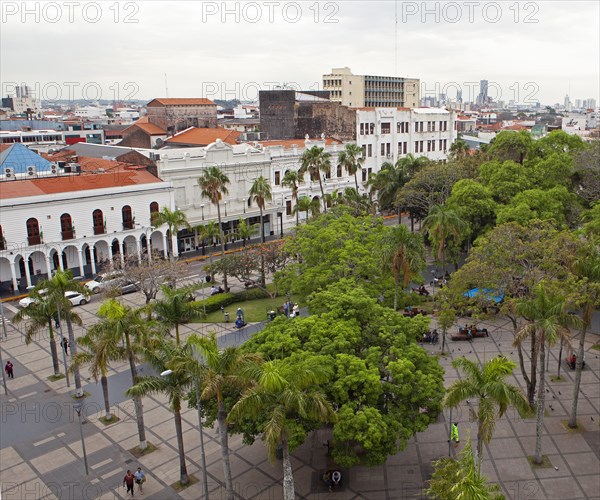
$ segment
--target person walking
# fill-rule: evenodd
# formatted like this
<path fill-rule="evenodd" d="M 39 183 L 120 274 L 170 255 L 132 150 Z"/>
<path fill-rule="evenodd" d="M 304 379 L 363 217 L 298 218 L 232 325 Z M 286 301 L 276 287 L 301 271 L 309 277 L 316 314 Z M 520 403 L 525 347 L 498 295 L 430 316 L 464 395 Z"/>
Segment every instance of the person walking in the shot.
<path fill-rule="evenodd" d="M 8 377 L 9 378 L 14 379 L 14 371 L 13 373 L 14 367 L 11 361 L 9 360 L 8 360 L 5 366 L 5 371 Z"/>
<path fill-rule="evenodd" d="M 459 423 L 455 422 L 451 424 L 451 441 L 455 441 L 455 449 L 458 445 L 460 440 L 459 439 L 459 435 L 458 424 Z"/>
<path fill-rule="evenodd" d="M 127 472 L 124 478 L 123 482 L 123 486 L 127 488 L 126 494 L 130 492 L 132 497 L 134 496 L 134 483 L 135 477 L 132 473 L 131 470 L 127 470 Z"/>
<path fill-rule="evenodd" d="M 143 494 L 143 484 L 146 480 L 145 474 L 142 469 L 141 467 L 138 467 L 136 472 L 134 473 L 135 481 L 138 486 L 138 487 L 140 494 Z"/>
<path fill-rule="evenodd" d="M 61 345 L 63 348 L 66 356 L 68 356 L 68 341 L 66 337 L 64 335 L 63 338 L 61 342 Z"/>

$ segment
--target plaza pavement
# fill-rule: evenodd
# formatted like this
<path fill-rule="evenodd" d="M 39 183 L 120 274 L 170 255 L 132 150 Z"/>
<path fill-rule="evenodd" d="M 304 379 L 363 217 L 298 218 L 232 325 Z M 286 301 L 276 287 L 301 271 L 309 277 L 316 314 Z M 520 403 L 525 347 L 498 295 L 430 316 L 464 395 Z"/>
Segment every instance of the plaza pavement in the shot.
<path fill-rule="evenodd" d="M 73 401 L 64 379 L 52 383 L 46 379 L 52 372 L 47 339 L 39 338 L 26 347 L 18 330 L 9 325 L 8 338 L 0 343 L 4 362 L 10 358 L 15 365 L 15 380 L 8 380 L 9 396 L 1 395 L 0 476 L 2 499 L 58 499 L 126 498 L 122 482 L 126 470 L 142 466 L 148 476 L 143 497 L 159 500 L 181 498 L 196 499 L 202 497 L 197 412 L 187 408 L 182 412 L 188 472 L 199 481 L 178 493 L 170 486 L 179 479 L 179 466 L 173 419 L 164 396 L 145 397 L 143 402 L 147 439 L 159 449 L 137 460 L 129 451 L 137 445 L 138 439 L 133 405 L 121 395 L 110 396 L 120 402 L 112 408 L 121 421 L 105 427 L 98 419 L 102 414 L 102 406 L 93 380 L 84 379 L 92 394 L 85 404 L 86 423 L 82 425 L 89 465 L 89 477 L 85 476 L 78 419 L 72 408 Z M 482 470 L 490 480 L 499 482 L 508 499 L 600 499 L 600 416 L 599 352 L 590 348 L 600 340 L 596 331 L 586 339 L 586 367 L 583 373 L 578 415 L 584 431 L 573 434 L 562 425 L 570 410 L 574 372 L 562 365 L 563 382 L 550 382 L 557 369 L 558 347 L 551 348 L 547 385 L 548 389 L 543 450 L 553 464 L 551 468 L 533 470 L 526 457 L 533 454 L 535 439 L 535 419 L 522 420 L 512 411 L 498 422 L 492 442 L 485 449 Z M 431 460 L 448 455 L 448 415 L 447 410 L 427 431 L 414 436 L 404 450 L 377 467 L 354 467 L 344 471 L 343 490 L 329 493 L 318 476 L 334 465 L 323 443 L 332 436 L 329 428 L 313 433 L 293 454 L 293 466 L 297 497 L 301 499 L 387 499 L 424 498 L 425 481 L 431 476 Z M 281 462 L 270 464 L 262 441 L 246 447 L 238 435 L 230 437 L 232 475 L 237 499 L 279 500 L 283 497 Z M 463 355 L 482 362 L 500 353 L 516 360 L 509 321 L 482 322 L 490 331 L 490 337 L 468 342 L 449 342 L 450 356 L 440 358 L 446 372 L 446 387 L 460 376 L 451 366 L 452 359 Z M 215 429 L 205 429 L 204 436 L 210 499 L 225 499 L 220 447 Z M 195 324 L 184 328 L 183 338 L 194 330 L 205 333 L 214 328 L 223 343 L 243 340 L 249 333 L 233 331 L 231 323 L 211 326 Z M 476 426 L 469 422 L 467 405 L 463 405 L 451 415 L 459 424 L 462 448 L 469 433 L 475 442 Z M 128 365 L 123 363 L 111 366 L 110 382 L 126 376 Z M 87 324 L 95 319 L 89 304 L 79 309 Z M 518 367 L 512 381 L 524 388 Z M 424 347 L 434 355 L 441 349 L 439 345 Z M 4 445 L 6 428 L 11 430 L 10 445 Z M 134 296 L 125 296 L 126 301 L 140 300 Z M 89 376 L 84 368 L 82 376 Z"/>

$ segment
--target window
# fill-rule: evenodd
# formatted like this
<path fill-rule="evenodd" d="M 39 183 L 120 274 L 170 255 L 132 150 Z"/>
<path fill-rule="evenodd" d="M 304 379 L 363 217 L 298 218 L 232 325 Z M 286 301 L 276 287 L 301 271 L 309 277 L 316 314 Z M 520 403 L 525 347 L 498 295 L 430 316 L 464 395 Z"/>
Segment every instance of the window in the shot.
<path fill-rule="evenodd" d="M 370 129 L 370 132 L 369 132 L 371 135 L 374 134 L 375 129 L 375 125 L 374 123 L 370 123 L 369 125 Z"/>
<path fill-rule="evenodd" d="M 292 204 L 291 200 L 286 200 L 286 215 L 288 216 L 292 215 Z"/>
<path fill-rule="evenodd" d="M 414 152 L 417 153 L 419 152 L 419 141 L 415 141 L 414 146 Z"/>
<path fill-rule="evenodd" d="M 439 141 L 439 150 L 442 151 L 443 149 L 443 141 L 441 138 Z"/>
<path fill-rule="evenodd" d="M 337 177 L 339 178 L 343 176 L 342 167 L 343 166 L 339 165 L 337 167 Z"/>
<path fill-rule="evenodd" d="M 406 155 L 407 154 L 408 142 L 404 142 L 403 153 L 404 154 Z"/>
<path fill-rule="evenodd" d="M 2 230 L 2 226 L 0 226 L 0 250 L 5 250 L 6 248 L 5 241 Z"/>
<path fill-rule="evenodd" d="M 122 209 L 122 215 L 123 229 L 133 229 L 134 225 L 131 208 L 129 205 L 125 205 Z"/>
<path fill-rule="evenodd" d="M 391 132 L 391 124 L 389 123 L 381 123 L 381 134 L 390 134 Z"/>
<path fill-rule="evenodd" d="M 372 157 L 372 146 L 370 143 L 368 146 L 368 157 Z"/>
<path fill-rule="evenodd" d="M 386 143 L 386 153 L 388 157 L 391 156 L 391 143 Z"/>
<path fill-rule="evenodd" d="M 280 185 L 280 171 L 275 171 L 275 185 Z"/>
<path fill-rule="evenodd" d="M 366 145 L 363 145 L 362 148 L 362 152 L 364 158 L 366 155 Z"/>
<path fill-rule="evenodd" d="M 26 223 L 28 240 L 28 245 L 35 245 L 41 243 L 41 239 L 38 221 L 34 218 L 29 218 Z"/>
<path fill-rule="evenodd" d="M 159 206 L 157 202 L 152 202 L 150 205 L 150 211 L 151 225 L 154 226 L 156 225 L 156 221 L 159 211 Z"/>
<path fill-rule="evenodd" d="M 415 130 L 413 131 L 418 132 L 419 132 L 419 122 L 414 122 L 414 128 Z"/>
<path fill-rule="evenodd" d="M 385 154 L 385 143 L 381 143 L 381 156 L 383 157 Z"/>
<path fill-rule="evenodd" d="M 94 234 L 96 235 L 105 233 L 105 227 L 104 223 L 103 214 L 101 210 L 97 209 L 93 211 L 93 226 Z"/>
<path fill-rule="evenodd" d="M 62 240 L 69 240 L 75 237 L 70 214 L 65 213 L 61 215 L 60 219 Z"/>
<path fill-rule="evenodd" d="M 366 182 L 367 180 L 367 170 L 365 169 L 361 169 L 362 178 L 362 182 Z"/>
<path fill-rule="evenodd" d="M 365 135 L 365 128 L 364 123 L 361 123 L 360 126 L 360 135 Z"/>

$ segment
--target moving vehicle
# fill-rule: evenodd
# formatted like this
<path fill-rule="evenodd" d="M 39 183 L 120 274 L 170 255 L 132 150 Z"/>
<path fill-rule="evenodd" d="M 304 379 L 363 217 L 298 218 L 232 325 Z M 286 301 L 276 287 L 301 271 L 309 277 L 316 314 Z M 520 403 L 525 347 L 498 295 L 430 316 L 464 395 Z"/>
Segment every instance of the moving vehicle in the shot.
<path fill-rule="evenodd" d="M 139 288 L 137 284 L 126 280 L 123 274 L 119 272 L 110 272 L 102 274 L 96 276 L 93 280 L 86 283 L 85 286 L 91 293 L 97 294 L 107 290 L 120 290 L 120 293 L 124 294 L 137 291 Z"/>
<path fill-rule="evenodd" d="M 79 305 L 84 305 L 90 301 L 85 295 L 78 292 L 72 291 L 65 292 L 65 296 L 74 306 Z M 38 300 L 34 297 L 29 296 L 22 299 L 18 302 L 19 307 L 24 308 L 37 301 Z M 45 294 L 45 290 L 41 290 L 39 295 L 44 296 Z"/>

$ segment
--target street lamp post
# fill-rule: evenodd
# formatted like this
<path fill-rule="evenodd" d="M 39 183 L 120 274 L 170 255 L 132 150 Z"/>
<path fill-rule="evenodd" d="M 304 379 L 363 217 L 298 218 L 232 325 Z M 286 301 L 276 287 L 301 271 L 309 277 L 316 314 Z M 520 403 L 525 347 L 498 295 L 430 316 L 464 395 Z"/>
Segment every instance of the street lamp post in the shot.
<path fill-rule="evenodd" d="M 201 205 L 201 217 L 203 221 L 205 220 L 204 215 L 204 206 L 206 205 L 202 204 Z"/>
<path fill-rule="evenodd" d="M 6 380 L 6 375 L 4 369 L 4 365 L 1 351 L 1 347 L 0 349 L 0 369 L 2 369 L 2 380 L 4 388 L 5 395 L 9 396 L 8 395 Z"/>
<path fill-rule="evenodd" d="M 224 203 L 224 216 L 227 217 L 227 201 L 222 202 Z"/>
<path fill-rule="evenodd" d="M 83 406 L 82 403 L 77 403 L 74 405 L 74 409 L 77 413 L 79 420 L 80 433 L 82 445 L 83 454 L 86 473 L 86 475 L 89 475 L 87 456 L 85 445 L 84 437 L 83 435 L 81 415 Z"/>
<path fill-rule="evenodd" d="M 195 376 L 196 401 L 198 416 L 200 439 L 201 463 L 202 478 L 203 482 L 204 495 L 204 499 L 207 500 L 209 499 L 206 464 L 203 434 L 203 430 L 201 412 L 201 405 L 199 385 L 199 380 L 198 376 Z M 169 369 L 160 373 L 161 377 L 166 377 L 172 374 L 174 372 Z"/>

